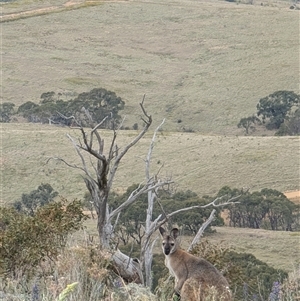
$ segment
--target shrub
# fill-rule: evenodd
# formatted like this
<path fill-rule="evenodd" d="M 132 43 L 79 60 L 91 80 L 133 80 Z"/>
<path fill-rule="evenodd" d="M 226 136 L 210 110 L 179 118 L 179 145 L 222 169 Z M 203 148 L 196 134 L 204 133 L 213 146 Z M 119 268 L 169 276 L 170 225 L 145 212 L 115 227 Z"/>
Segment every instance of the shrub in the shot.
<path fill-rule="evenodd" d="M 50 184 L 40 184 L 37 189 L 32 191 L 28 194 L 22 194 L 21 200 L 13 203 L 14 208 L 18 211 L 23 213 L 28 214 L 33 216 L 38 208 L 50 203 L 51 202 L 53 202 L 55 197 L 58 196 L 58 192 L 54 191 L 54 190 Z"/>
<path fill-rule="evenodd" d="M 254 300 L 255 296 L 261 296 L 263 300 L 267 300 L 272 289 L 274 282 L 282 282 L 289 275 L 284 271 L 279 269 L 275 269 L 269 266 L 265 263 L 257 259 L 254 255 L 246 253 L 238 253 L 223 245 L 215 245 L 207 241 L 203 241 L 194 248 L 193 253 L 196 255 L 204 258 L 216 266 L 223 274 L 228 279 L 231 289 L 235 296 L 235 300 Z"/>
<path fill-rule="evenodd" d="M 59 253 L 59 251 L 65 247 L 68 234 L 69 234 L 79 229 L 86 217 L 82 212 L 81 203 L 76 200 L 68 204 L 66 200 L 49 204 L 43 207 L 39 208 L 34 216 L 29 216 L 18 212 L 12 208 L 0 207 L 0 221 L 2 225 L 2 229 L 0 229 L 0 272 L 13 277 L 17 275 L 29 279 L 34 276 L 38 267 L 42 267 L 43 262 L 47 259 L 54 260 Z"/>

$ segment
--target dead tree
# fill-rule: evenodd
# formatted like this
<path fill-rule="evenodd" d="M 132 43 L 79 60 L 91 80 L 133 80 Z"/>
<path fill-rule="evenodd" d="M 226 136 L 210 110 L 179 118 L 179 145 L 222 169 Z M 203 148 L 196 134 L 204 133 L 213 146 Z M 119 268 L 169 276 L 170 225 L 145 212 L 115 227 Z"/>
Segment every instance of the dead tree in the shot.
<path fill-rule="evenodd" d="M 112 139 L 107 151 L 105 153 L 104 140 L 101 136 L 99 129 L 108 117 L 107 117 L 97 124 L 94 123 L 88 111 L 83 108 L 83 112 L 89 120 L 90 128 L 88 131 L 76 120 L 74 116 L 69 117 L 63 116 L 65 118 L 72 119 L 75 126 L 71 127 L 79 130 L 81 134 L 81 139 L 75 139 L 68 134 L 67 136 L 71 141 L 81 161 L 81 166 L 71 164 L 64 159 L 60 158 L 53 158 L 63 162 L 70 167 L 78 169 L 83 172 L 85 184 L 92 198 L 92 202 L 97 215 L 97 227 L 100 243 L 100 247 L 104 249 L 111 249 L 111 240 L 113 236 L 114 228 L 112 224 L 114 220 L 117 220 L 120 213 L 129 206 L 142 194 L 153 191 L 166 184 L 166 182 L 160 181 L 153 177 L 148 177 L 144 183 L 139 185 L 121 205 L 113 210 L 110 210 L 108 200 L 115 176 L 121 161 L 130 149 L 139 142 L 139 141 L 147 132 L 152 122 L 152 116 L 148 115 L 143 104 L 144 98 L 140 105 L 143 115 L 144 127 L 134 139 L 123 148 L 118 147 L 116 142 L 117 138 L 117 130 L 112 130 Z M 139 282 L 143 282 L 139 265 L 129 257 L 117 250 L 112 255 L 113 260 L 117 265 L 120 272 L 125 278 Z"/>
<path fill-rule="evenodd" d="M 82 140 L 76 140 L 68 134 L 67 136 L 72 142 L 75 149 L 81 160 L 81 166 L 73 165 L 60 158 L 55 158 L 62 161 L 71 167 L 79 169 L 84 172 L 84 180 L 87 188 L 91 195 L 93 204 L 97 215 L 97 226 L 101 248 L 109 248 L 111 239 L 113 234 L 113 229 L 112 222 L 122 211 L 129 206 L 142 194 L 157 188 L 165 184 L 152 178 L 148 178 L 145 184 L 140 184 L 138 188 L 133 191 L 127 200 L 118 207 L 111 211 L 109 210 L 108 197 L 112 188 L 113 182 L 120 163 L 129 150 L 145 135 L 152 123 L 152 117 L 146 113 L 143 103 L 144 99 L 140 104 L 143 114 L 144 127 L 134 139 L 123 148 L 119 148 L 116 142 L 117 136 L 117 131 L 112 129 L 113 135 L 112 140 L 106 153 L 104 147 L 104 141 L 100 134 L 99 128 L 108 117 L 107 117 L 98 124 L 94 124 L 89 112 L 83 108 L 85 114 L 89 120 L 91 128 L 88 133 L 75 119 L 73 116 L 67 118 L 73 118 L 76 123 L 76 128 L 81 132 Z M 87 160 L 83 153 L 86 152 L 89 156 L 90 164 L 88 164 Z"/>

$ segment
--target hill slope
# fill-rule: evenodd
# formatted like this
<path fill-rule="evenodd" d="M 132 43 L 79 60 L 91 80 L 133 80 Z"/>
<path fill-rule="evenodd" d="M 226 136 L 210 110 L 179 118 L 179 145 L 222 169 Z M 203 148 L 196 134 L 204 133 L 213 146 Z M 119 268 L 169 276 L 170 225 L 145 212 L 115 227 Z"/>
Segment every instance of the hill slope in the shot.
<path fill-rule="evenodd" d="M 149 109 L 158 123 L 163 118 L 167 119 L 165 128 L 172 131 L 193 130 L 208 134 L 231 134 L 242 133 L 235 127 L 240 119 L 255 113 L 258 100 L 278 90 L 293 90 L 298 93 L 299 71 L 298 56 L 299 46 L 298 35 L 299 27 L 298 12 L 288 9 L 288 2 L 278 7 L 278 1 L 261 1 L 265 6 L 230 3 L 225 1 L 167 0 L 154 2 L 146 1 L 108 1 L 96 6 L 89 6 L 87 2 L 83 8 L 75 10 L 65 10 L 55 13 L 2 23 L 2 99 L 19 105 L 27 101 L 38 101 L 43 92 L 52 91 L 63 94 L 67 98 L 71 98 L 73 94 L 99 87 L 114 91 L 126 102 L 126 118 L 125 125 L 132 126 L 139 112 L 137 105 L 145 93 Z M 4 12 L 23 10 L 21 4 L 14 3 L 3 6 Z M 39 9 L 44 2 L 31 0 L 24 8 L 33 9 L 35 2 Z M 56 0 L 53 5 L 63 2 Z"/>
<path fill-rule="evenodd" d="M 164 165 L 159 175 L 171 177 L 175 182 L 177 189 L 189 189 L 195 191 L 201 196 L 207 194 L 213 195 L 222 187 L 227 185 L 233 188 L 249 187 L 253 191 L 265 188 L 271 188 L 283 191 L 299 189 L 299 137 L 268 137 L 204 136 L 197 133 L 182 133 L 160 132 L 155 143 L 152 160 L 151 173 L 155 174 Z M 86 190 L 82 176 L 79 170 L 69 168 L 65 165 L 49 158 L 58 157 L 65 159 L 70 163 L 80 165 L 80 159 L 76 154 L 71 143 L 66 136 L 67 132 L 77 138 L 79 133 L 74 130 L 46 125 L 28 124 L 2 124 L 0 134 L 2 138 L 1 191 L 1 199 L 6 202 L 10 202 L 19 198 L 22 193 L 27 193 L 35 189 L 42 183 L 49 183 L 61 194 L 68 198 L 82 198 Z M 114 183 L 114 189 L 124 191 L 130 184 L 143 182 L 144 178 L 144 162 L 152 136 L 151 131 L 133 150 L 126 155 L 121 165 Z M 117 142 L 118 146 L 122 148 L 136 135 L 136 131 L 120 131 Z M 105 131 L 102 134 L 108 148 L 112 133 Z"/>

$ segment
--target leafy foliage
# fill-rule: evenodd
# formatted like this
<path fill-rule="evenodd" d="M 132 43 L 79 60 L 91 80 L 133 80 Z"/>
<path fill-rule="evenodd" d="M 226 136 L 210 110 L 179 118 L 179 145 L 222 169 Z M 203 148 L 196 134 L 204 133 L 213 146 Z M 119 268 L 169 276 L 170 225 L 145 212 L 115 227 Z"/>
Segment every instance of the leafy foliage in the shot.
<path fill-rule="evenodd" d="M 254 297 L 262 296 L 263 300 L 268 300 L 268 297 L 272 289 L 273 283 L 277 281 L 280 282 L 287 278 L 288 274 L 284 271 L 280 269 L 275 269 L 269 266 L 265 263 L 255 258 L 255 256 L 251 254 L 245 253 L 239 253 L 232 251 L 226 256 L 226 260 L 230 262 L 234 265 L 241 270 L 241 277 L 234 283 L 233 288 L 235 292 L 236 299 L 245 298 L 242 300 L 252 300 L 256 298 Z"/>
<path fill-rule="evenodd" d="M 87 126 L 89 122 L 82 110 L 83 108 L 88 111 L 93 121 L 99 123 L 106 117 L 105 121 L 101 127 L 104 128 L 113 128 L 119 125 L 121 121 L 119 111 L 124 109 L 125 102 L 113 92 L 107 90 L 102 88 L 96 88 L 88 92 L 80 93 L 76 98 L 66 101 L 61 99 L 61 94 L 56 95 L 54 91 L 42 93 L 40 104 L 36 104 L 30 101 L 23 104 L 18 108 L 18 114 L 24 117 L 30 122 L 55 123 L 70 126 L 75 119 L 68 118 L 72 116 L 83 126 Z"/>
<path fill-rule="evenodd" d="M 0 104 L 0 122 L 5 123 L 9 122 L 11 121 L 11 117 L 14 113 L 14 109 L 15 105 L 13 103 L 7 102 L 5 102 Z"/>
<path fill-rule="evenodd" d="M 141 244 L 144 234 L 144 223 L 146 218 L 148 202 L 146 193 L 139 197 L 127 210 L 123 211 L 119 218 L 116 228 L 116 235 L 119 241 L 121 241 L 125 246 L 132 239 L 139 245 Z M 204 205 L 214 200 L 213 198 L 206 196 L 199 198 L 196 193 L 189 190 L 185 191 L 179 191 L 172 195 L 166 192 L 161 191 L 160 199 L 155 202 L 153 213 L 153 219 L 164 213 L 170 213 L 185 207 Z M 196 234 L 203 222 L 210 216 L 211 208 L 197 208 L 192 211 L 182 212 L 172 217 L 172 223 L 176 224 L 190 233 Z M 124 194 L 119 196 L 115 195 L 111 205 L 113 209 L 123 203 L 128 197 L 139 185 L 135 184 L 130 186 Z M 217 208 L 217 216 L 215 220 L 212 224 L 208 226 L 206 232 L 212 231 L 210 226 L 220 226 L 224 224 L 223 219 L 218 215 L 221 209 Z"/>
<path fill-rule="evenodd" d="M 54 201 L 54 199 L 58 194 L 58 192 L 54 191 L 54 190 L 50 184 L 40 184 L 37 189 L 32 191 L 28 194 L 22 194 L 21 200 L 13 203 L 14 208 L 18 211 L 32 216 L 36 213 L 37 208 L 45 205 L 53 201 Z"/>
<path fill-rule="evenodd" d="M 237 128 L 244 128 L 247 135 L 251 132 L 249 131 L 253 131 L 255 130 L 255 126 L 253 125 L 257 124 L 255 123 L 260 124 L 260 120 L 257 116 L 253 115 L 252 116 L 244 118 L 241 119 L 237 126 L 239 127 Z"/>
<path fill-rule="evenodd" d="M 0 207 L 0 221 L 2 226 L 0 229 L 0 269 L 1 273 L 13 275 L 22 275 L 29 278 L 33 275 L 37 268 L 48 258 L 55 259 L 61 249 L 65 247 L 67 236 L 81 227 L 83 222 L 86 218 L 82 211 L 82 206 L 80 202 L 76 200 L 70 203 L 64 199 L 59 202 L 53 202 L 42 207 L 38 208 L 34 216 L 30 216 L 19 212 L 12 208 Z"/>
<path fill-rule="evenodd" d="M 299 218 L 299 207 L 288 199 L 284 194 L 276 190 L 270 189 L 262 189 L 260 192 L 246 193 L 241 196 L 238 203 L 228 208 L 229 210 L 229 217 L 230 225 L 236 227 L 262 228 L 274 230 L 294 230 L 299 228 L 298 220 Z M 237 193 L 234 189 L 232 193 Z M 228 186 L 227 189 L 231 190 Z"/>
<path fill-rule="evenodd" d="M 300 134 L 300 109 L 297 109 L 294 113 L 290 114 L 289 118 L 284 121 L 284 123 L 282 123 L 279 129 L 275 134 L 279 136 L 288 135 L 294 136 Z"/>
<path fill-rule="evenodd" d="M 255 124 L 261 125 L 261 122 L 258 116 L 262 116 L 262 122 L 268 130 L 279 130 L 274 134 L 279 135 L 298 135 L 300 132 L 300 117 L 299 104 L 300 96 L 292 91 L 277 91 L 259 100 L 259 102 L 256 107 L 257 111 L 256 115 L 253 115 L 249 117 L 242 118 L 237 125 L 240 128 L 244 128 L 246 135 L 255 130 Z"/>
<path fill-rule="evenodd" d="M 261 99 L 257 105 L 257 115 L 262 116 L 263 124 L 268 120 L 267 128 L 272 129 L 278 129 L 285 120 L 288 114 L 291 110 L 293 106 L 299 104 L 299 95 L 291 91 L 277 91 Z"/>
<path fill-rule="evenodd" d="M 32 117 L 31 115 L 35 110 L 35 109 L 39 107 L 39 105 L 31 101 L 27 101 L 18 107 L 17 113 L 25 118 L 29 121 L 32 121 Z"/>

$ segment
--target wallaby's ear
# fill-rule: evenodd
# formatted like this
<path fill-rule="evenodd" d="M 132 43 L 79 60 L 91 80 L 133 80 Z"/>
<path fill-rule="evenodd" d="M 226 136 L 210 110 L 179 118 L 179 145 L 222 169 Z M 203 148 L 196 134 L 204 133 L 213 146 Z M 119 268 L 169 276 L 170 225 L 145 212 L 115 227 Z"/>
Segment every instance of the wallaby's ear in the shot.
<path fill-rule="evenodd" d="M 179 230 L 177 228 L 173 228 L 170 233 L 173 238 L 176 239 L 179 235 Z"/>
<path fill-rule="evenodd" d="M 166 232 L 164 228 L 163 227 L 159 227 L 159 228 L 160 233 L 163 237 L 165 232 Z"/>

